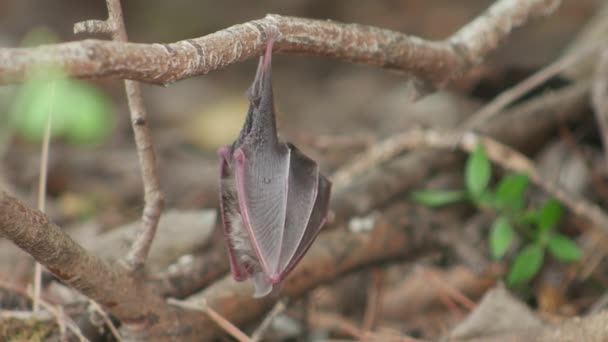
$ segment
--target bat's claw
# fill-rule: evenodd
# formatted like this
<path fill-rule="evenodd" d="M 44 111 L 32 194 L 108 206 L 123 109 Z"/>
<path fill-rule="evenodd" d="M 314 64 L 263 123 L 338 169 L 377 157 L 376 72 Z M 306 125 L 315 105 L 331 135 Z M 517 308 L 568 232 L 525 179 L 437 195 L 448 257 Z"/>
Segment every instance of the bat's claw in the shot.
<path fill-rule="evenodd" d="M 276 25 L 268 25 L 264 27 L 264 29 L 262 39 L 264 39 L 266 44 L 271 44 L 275 42 L 281 35 L 281 33 Z"/>

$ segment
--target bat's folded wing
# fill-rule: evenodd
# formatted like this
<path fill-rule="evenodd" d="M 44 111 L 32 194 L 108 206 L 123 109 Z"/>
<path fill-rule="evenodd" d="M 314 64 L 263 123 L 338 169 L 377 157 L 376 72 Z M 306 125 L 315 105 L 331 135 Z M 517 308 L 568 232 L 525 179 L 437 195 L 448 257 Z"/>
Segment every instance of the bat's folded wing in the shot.
<path fill-rule="evenodd" d="M 276 272 L 278 268 L 285 221 L 287 213 L 287 201 L 290 151 L 285 145 L 279 144 L 269 148 L 261 148 L 261 145 L 247 145 L 237 148 L 234 153 L 236 164 L 236 184 L 239 195 L 239 205 L 245 229 L 247 229 L 252 238 L 252 246 L 258 257 L 265 274 L 269 277 L 272 282 L 277 282 L 278 276 Z"/>
<path fill-rule="evenodd" d="M 279 264 L 280 279 L 284 278 L 299 261 L 315 239 L 325 220 L 327 213 L 329 199 L 330 183 L 320 174 L 318 165 L 294 146 L 289 143 L 290 155 L 290 173 L 288 183 L 287 214 Z"/>

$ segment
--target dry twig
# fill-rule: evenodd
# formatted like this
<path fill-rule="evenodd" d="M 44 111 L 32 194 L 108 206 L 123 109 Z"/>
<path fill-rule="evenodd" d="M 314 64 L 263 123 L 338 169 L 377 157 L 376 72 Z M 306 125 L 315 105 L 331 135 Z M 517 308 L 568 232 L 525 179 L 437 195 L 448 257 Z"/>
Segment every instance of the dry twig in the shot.
<path fill-rule="evenodd" d="M 225 331 L 233 337 L 240 342 L 252 342 L 252 339 L 250 338 L 243 332 L 237 327 L 228 320 L 207 305 L 206 301 L 204 300 L 197 304 L 185 301 L 181 301 L 173 298 L 169 298 L 167 303 L 187 309 L 201 311 L 207 314 L 209 318 Z"/>
<path fill-rule="evenodd" d="M 608 166 L 608 47 L 599 56 L 599 57 L 596 69 L 592 91 L 592 102 L 596 119 L 600 132 L 599 131 L 604 147 L 604 155 L 605 162 Z"/>
<path fill-rule="evenodd" d="M 258 327 L 253 333 L 251 338 L 252 342 L 257 342 L 262 341 L 262 339 L 267 330 L 270 326 L 274 319 L 280 314 L 287 308 L 286 300 L 279 300 L 273 308 L 267 315 L 262 322 Z"/>
<path fill-rule="evenodd" d="M 55 85 L 54 81 L 51 85 L 50 103 L 47 114 L 46 125 L 42 145 L 42 150 L 39 173 L 38 200 L 38 209 L 45 213 L 47 178 L 48 163 L 51 133 L 53 108 L 53 104 L 55 92 Z M 36 313 L 39 309 L 39 305 L 41 290 L 41 285 L 42 269 L 40 263 L 35 263 L 34 276 L 34 287 L 33 310 Z"/>
<path fill-rule="evenodd" d="M 564 70 L 578 63 L 583 59 L 594 55 L 599 50 L 598 45 L 566 55 L 535 73 L 523 81 L 511 88 L 502 92 L 501 94 L 474 114 L 464 122 L 461 129 L 465 131 L 477 129 L 480 125 L 489 120 L 515 101 L 539 85 L 558 74 Z"/>
<path fill-rule="evenodd" d="M 151 135 L 148 128 L 147 116 L 143 103 L 140 86 L 136 81 L 125 80 L 125 85 L 129 108 L 131 116 L 131 121 L 141 172 L 144 189 L 144 206 L 141 222 L 142 227 L 133 242 L 127 257 L 127 263 L 132 270 L 140 269 L 144 264 L 155 235 L 163 205 L 163 197 L 161 193 L 154 149 Z M 113 40 L 123 43 L 128 41 L 121 8 L 120 0 L 106 0 L 109 18 L 105 21 L 94 20 L 77 23 L 74 28 L 75 33 L 87 31 L 94 33 L 111 33 Z"/>
<path fill-rule="evenodd" d="M 116 341 L 120 342 L 123 340 L 122 339 L 118 330 L 108 315 L 105 311 L 98 303 L 93 300 L 89 300 L 89 303 L 94 307 L 95 311 L 99 313 L 107 326 L 110 330 Z"/>

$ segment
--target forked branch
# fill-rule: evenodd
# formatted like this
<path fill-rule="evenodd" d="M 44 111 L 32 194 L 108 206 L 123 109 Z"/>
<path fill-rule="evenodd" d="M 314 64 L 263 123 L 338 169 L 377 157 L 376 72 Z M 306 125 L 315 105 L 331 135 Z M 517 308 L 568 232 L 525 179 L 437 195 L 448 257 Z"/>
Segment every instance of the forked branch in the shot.
<path fill-rule="evenodd" d="M 147 125 L 147 115 L 143 103 L 140 86 L 136 81 L 125 80 L 125 86 L 131 118 L 131 122 L 141 171 L 144 190 L 144 206 L 142 217 L 141 228 L 134 240 L 126 259 L 129 267 L 133 270 L 141 269 L 144 264 L 155 235 L 163 205 L 163 197 L 160 190 L 160 185 L 156 162 L 156 158 L 151 135 Z M 128 39 L 124 23 L 120 0 L 106 0 L 109 17 L 106 21 L 92 20 L 75 24 L 74 29 L 76 33 L 87 31 L 93 33 L 110 33 L 115 41 L 126 43 Z"/>

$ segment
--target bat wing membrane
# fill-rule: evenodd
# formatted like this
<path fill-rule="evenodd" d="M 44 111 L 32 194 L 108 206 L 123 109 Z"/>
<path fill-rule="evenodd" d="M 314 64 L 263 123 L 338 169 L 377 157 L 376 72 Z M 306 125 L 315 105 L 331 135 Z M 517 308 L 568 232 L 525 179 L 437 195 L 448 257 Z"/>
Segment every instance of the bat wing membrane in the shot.
<path fill-rule="evenodd" d="M 244 226 L 252 238 L 252 246 L 257 254 L 265 274 L 273 281 L 279 277 L 276 271 L 279 263 L 287 206 L 288 182 L 290 170 L 290 150 L 284 144 L 273 144 L 273 146 L 263 146 L 263 142 L 256 144 L 245 144 L 235 150 L 234 157 L 236 164 L 236 184 L 239 195 L 239 205 L 243 219 Z"/>
<path fill-rule="evenodd" d="M 302 153 L 294 145 L 288 144 L 288 148 L 291 150 L 290 159 L 290 173 L 288 181 L 287 209 L 288 213 L 285 223 L 279 263 L 278 264 L 277 272 L 282 279 L 285 270 L 296 255 L 298 249 L 301 244 L 306 242 L 305 238 L 318 192 L 319 171 L 317 164 Z"/>
<path fill-rule="evenodd" d="M 326 220 L 329 207 L 329 203 L 331 188 L 331 184 L 319 171 L 318 167 L 315 163 L 316 169 L 316 196 L 314 200 L 311 204 L 313 205 L 310 216 L 307 221 L 307 225 L 299 228 L 299 229 L 303 229 L 303 234 L 297 247 L 294 253 L 283 270 L 282 269 L 281 279 L 285 277 L 297 264 L 311 246 Z"/>

